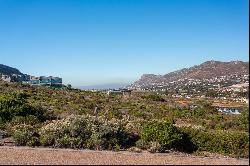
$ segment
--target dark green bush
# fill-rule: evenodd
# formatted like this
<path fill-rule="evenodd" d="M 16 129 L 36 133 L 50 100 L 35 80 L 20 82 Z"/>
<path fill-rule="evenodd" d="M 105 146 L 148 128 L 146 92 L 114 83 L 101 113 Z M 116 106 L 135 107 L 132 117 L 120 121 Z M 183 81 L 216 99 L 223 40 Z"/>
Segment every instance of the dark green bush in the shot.
<path fill-rule="evenodd" d="M 37 117 L 40 121 L 44 121 L 46 119 L 45 115 L 44 115 L 46 111 L 40 107 L 36 107 L 36 108 L 30 105 L 26 100 L 26 95 L 22 94 L 17 94 L 19 95 L 4 95 L 0 96 L 0 116 L 2 120 L 2 121 L 6 122 L 7 121 L 11 121 L 13 117 L 18 116 L 20 116 L 25 117 L 29 115 L 33 115 Z"/>
<path fill-rule="evenodd" d="M 155 94 L 149 94 L 151 95 L 144 96 L 142 97 L 148 100 L 154 101 L 158 101 L 162 102 L 166 101 L 159 95 Z"/>
<path fill-rule="evenodd" d="M 237 124 L 240 128 L 241 129 L 247 132 L 249 132 L 249 109 L 245 109 L 247 110 L 243 110 L 239 116 L 236 123 L 237 123 Z"/>
<path fill-rule="evenodd" d="M 184 133 L 188 135 L 191 140 L 192 143 L 196 146 L 198 151 L 205 151 L 227 155 L 230 155 L 236 157 L 248 157 L 249 155 L 249 134 L 245 132 L 238 132 L 218 131 L 202 131 L 190 128 L 184 127 L 179 129 Z"/>
<path fill-rule="evenodd" d="M 0 118 L 0 129 L 4 129 L 5 127 L 5 123 L 1 117 Z"/>
<path fill-rule="evenodd" d="M 6 137 L 7 137 L 8 133 L 7 135 L 7 132 L 0 129 L 0 140 Z"/>
<path fill-rule="evenodd" d="M 177 148 L 179 143 L 183 140 L 182 139 L 183 135 L 178 130 L 171 122 L 167 121 L 150 121 L 143 126 L 142 131 L 140 135 L 142 140 L 147 143 L 150 144 L 153 142 L 159 143 L 162 152 L 163 151 L 168 150 L 173 148 Z"/>

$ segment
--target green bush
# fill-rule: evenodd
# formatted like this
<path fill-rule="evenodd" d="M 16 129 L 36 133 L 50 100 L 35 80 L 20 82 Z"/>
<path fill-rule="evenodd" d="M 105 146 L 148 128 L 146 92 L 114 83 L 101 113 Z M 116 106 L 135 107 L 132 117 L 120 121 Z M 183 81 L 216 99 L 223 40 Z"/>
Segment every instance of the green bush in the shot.
<path fill-rule="evenodd" d="M 4 129 L 5 127 L 5 123 L 1 117 L 0 118 L 0 129 Z"/>
<path fill-rule="evenodd" d="M 178 130 L 171 122 L 167 121 L 150 121 L 143 126 L 142 131 L 140 135 L 142 140 L 150 145 L 153 141 L 155 145 L 158 143 L 160 144 L 158 146 L 157 144 L 157 149 L 161 149 L 161 151 L 164 151 L 170 149 L 179 147 L 178 146 L 178 145 L 182 140 L 183 135 Z"/>
<path fill-rule="evenodd" d="M 120 148 L 125 148 L 131 145 L 135 142 L 133 136 L 125 131 L 122 126 L 117 123 L 112 123 L 106 120 L 101 117 L 97 118 L 93 116 L 78 116 L 74 117 L 71 117 L 57 121 L 53 121 L 47 124 L 40 129 L 39 128 L 40 140 L 41 144 L 45 146 L 65 147 L 76 148 L 84 148 L 95 149 L 104 150 L 102 149 L 116 150 Z"/>
<path fill-rule="evenodd" d="M 24 125 L 26 124 L 22 125 L 16 126 L 16 128 L 13 134 L 13 137 L 16 145 L 27 146 L 25 145 L 30 146 L 36 146 L 40 144 L 39 141 L 39 137 L 38 139 L 39 135 L 36 132 L 35 128 L 34 127 L 30 125 Z"/>
<path fill-rule="evenodd" d="M 39 123 L 39 121 L 37 117 L 33 115 L 29 115 L 25 117 L 21 116 L 14 116 L 12 119 L 11 124 L 14 125 L 23 124 L 27 124 L 34 125 Z"/>
<path fill-rule="evenodd" d="M 30 138 L 31 139 L 27 141 L 26 145 L 29 146 L 33 147 L 34 146 L 39 146 L 40 145 L 39 138 L 37 136 L 33 136 Z"/>
<path fill-rule="evenodd" d="M 191 140 L 192 143 L 196 146 L 198 151 L 205 151 L 222 154 L 226 155 L 230 155 L 236 157 L 248 157 L 249 155 L 249 134 L 245 132 L 238 132 L 218 131 L 202 131 L 190 128 L 184 127 L 183 127 L 179 129 L 184 133 L 188 135 Z"/>
<path fill-rule="evenodd" d="M 137 141 L 136 142 L 136 147 L 137 147 L 144 150 L 151 148 L 150 147 L 148 143 L 149 142 L 144 141 L 146 140 L 140 139 Z"/>
<path fill-rule="evenodd" d="M 166 101 L 159 95 L 155 94 L 149 94 L 151 95 L 144 96 L 142 97 L 148 100 L 154 101 L 158 101 L 162 102 Z"/>
<path fill-rule="evenodd" d="M 82 146 L 81 147 L 82 143 L 82 139 L 79 137 L 71 137 L 68 135 L 66 135 L 62 137 L 57 139 L 55 143 L 56 148 L 57 147 L 70 148 L 81 148 Z"/>
<path fill-rule="evenodd" d="M 8 135 L 6 131 L 0 130 L 0 140 L 6 137 L 8 136 L 6 135 Z"/>
<path fill-rule="evenodd" d="M 249 109 L 247 110 L 243 110 L 239 116 L 236 123 L 237 123 L 237 124 L 240 128 L 241 129 L 247 132 L 249 132 Z"/>
<path fill-rule="evenodd" d="M 165 152 L 166 149 L 158 142 L 157 141 L 155 142 L 150 142 L 149 148 L 148 151 L 152 153 L 161 152 Z"/>
<path fill-rule="evenodd" d="M 44 121 L 45 119 L 45 115 L 44 115 L 46 111 L 40 107 L 36 107 L 36 108 L 32 106 L 27 102 L 24 94 L 20 94 L 16 95 L 4 95 L 0 96 L 0 116 L 2 120 L 2 121 L 6 122 L 7 121 L 11 121 L 13 117 L 18 116 L 20 116 L 25 117 L 29 115 L 33 115 L 37 117 L 40 121 Z"/>

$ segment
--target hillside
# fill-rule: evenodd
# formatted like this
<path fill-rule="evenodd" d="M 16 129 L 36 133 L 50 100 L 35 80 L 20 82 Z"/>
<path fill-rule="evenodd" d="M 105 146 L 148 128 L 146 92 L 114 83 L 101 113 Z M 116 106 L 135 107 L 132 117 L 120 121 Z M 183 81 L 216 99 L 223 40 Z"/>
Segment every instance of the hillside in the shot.
<path fill-rule="evenodd" d="M 198 81 L 196 82 L 202 81 L 221 78 L 222 77 L 230 78 L 231 77 L 241 78 L 242 77 L 249 74 L 249 62 L 235 61 L 228 62 L 212 61 L 208 61 L 198 65 L 188 68 L 186 68 L 172 72 L 169 73 L 164 75 L 144 74 L 140 79 L 133 84 L 133 86 L 138 87 L 148 86 L 153 85 L 158 85 L 165 86 L 172 82 L 176 82 L 182 80 L 186 80 L 190 79 Z"/>
<path fill-rule="evenodd" d="M 37 146 L 63 148 L 103 150 L 128 150 L 133 147 L 152 152 L 167 152 L 173 148 L 180 152 L 191 153 L 200 153 L 199 150 L 227 155 L 243 157 L 249 157 L 248 151 L 249 125 L 248 117 L 249 109 L 244 105 L 242 114 L 234 116 L 227 115 L 215 110 L 211 105 L 213 101 L 206 99 L 194 99 L 186 100 L 185 106 L 177 99 L 161 94 L 158 95 L 152 92 L 132 92 L 130 96 L 119 94 L 108 95 L 107 93 L 101 92 L 84 91 L 77 89 L 55 89 L 39 86 L 32 86 L 14 82 L 9 83 L 0 80 L 0 145 L 8 145 L 11 143 L 22 146 Z M 169 147 L 165 138 L 173 140 L 175 143 Z M 166 135 L 162 137 L 156 137 L 159 135 Z M 194 103 L 196 107 L 191 107 Z M 157 130 L 157 133 L 151 133 Z"/>
<path fill-rule="evenodd" d="M 18 70 L 18 69 L 11 67 L 1 64 L 0 65 L 0 74 L 9 75 L 15 74 L 20 75 L 25 75 Z"/>

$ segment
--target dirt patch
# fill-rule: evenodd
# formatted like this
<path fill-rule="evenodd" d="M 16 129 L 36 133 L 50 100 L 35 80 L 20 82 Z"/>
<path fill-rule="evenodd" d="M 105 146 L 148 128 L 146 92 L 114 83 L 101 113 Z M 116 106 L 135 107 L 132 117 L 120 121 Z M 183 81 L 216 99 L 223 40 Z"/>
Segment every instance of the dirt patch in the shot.
<path fill-rule="evenodd" d="M 51 165 L 60 164 L 64 165 L 66 164 L 79 165 L 79 164 L 83 165 L 90 164 L 99 165 L 103 164 L 107 165 L 111 165 L 115 164 L 124 165 L 130 164 L 135 165 L 171 165 L 227 165 L 248 165 L 249 159 L 222 158 L 206 157 L 202 157 L 187 155 L 178 155 L 170 153 L 164 154 L 153 154 L 145 152 L 140 153 L 126 152 L 128 151 L 122 152 L 100 151 L 83 150 L 61 149 L 39 148 L 17 147 L 10 147 L 2 146 L 0 149 L 0 164 L 13 165 L 13 164 L 17 165 L 24 164 L 29 165 L 38 164 L 42 164 Z"/>

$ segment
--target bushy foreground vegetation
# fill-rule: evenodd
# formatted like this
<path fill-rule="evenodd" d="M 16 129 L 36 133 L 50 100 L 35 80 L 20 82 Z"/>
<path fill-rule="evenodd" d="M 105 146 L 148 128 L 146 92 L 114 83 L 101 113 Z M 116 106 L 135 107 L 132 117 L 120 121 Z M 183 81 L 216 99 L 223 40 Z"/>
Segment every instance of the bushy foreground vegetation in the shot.
<path fill-rule="evenodd" d="M 147 149 L 149 148 L 151 152 L 163 152 L 170 149 L 178 147 L 183 139 L 183 134 L 174 126 L 172 122 L 166 121 L 161 122 L 157 121 L 152 121 L 145 123 L 140 134 L 141 138 L 137 143 L 137 145 L 141 148 Z"/>
<path fill-rule="evenodd" d="M 152 152 L 166 152 L 174 150 L 191 153 L 204 151 L 238 157 L 249 157 L 249 113 L 247 108 L 241 115 L 236 116 L 224 115 L 213 110 L 209 102 L 203 102 L 202 100 L 197 108 L 191 109 L 185 107 L 181 108 L 176 105 L 174 101 L 161 95 L 153 94 L 135 94 L 129 98 L 125 98 L 121 95 L 116 95 L 108 96 L 99 92 L 88 92 L 76 90 L 53 90 L 41 87 L 32 87 L 15 84 L 0 84 L 0 139 L 10 136 L 14 138 L 16 145 L 29 146 L 41 146 L 65 148 L 90 149 L 101 150 L 120 150 L 135 147 Z M 183 125 L 179 122 L 189 123 L 192 126 Z"/>
<path fill-rule="evenodd" d="M 14 118 L 18 117 L 18 116 L 22 117 L 26 117 L 30 115 L 32 115 L 38 119 L 36 120 L 43 121 L 46 119 L 45 114 L 45 110 L 38 106 L 36 107 L 34 107 L 27 103 L 26 98 L 27 97 L 26 94 L 20 93 L 18 94 L 10 95 L 0 96 L 0 114 L 1 120 L 2 122 L 6 122 L 10 121 Z"/>
<path fill-rule="evenodd" d="M 229 155 L 236 157 L 249 157 L 249 134 L 245 132 L 237 132 L 215 131 L 206 131 L 184 127 L 176 128 L 171 122 L 167 121 L 160 122 L 154 121 L 150 122 L 146 123 L 142 130 L 141 136 L 141 140 L 137 141 L 137 146 L 141 148 L 148 149 L 153 152 L 164 152 L 171 149 L 187 152 L 201 151 L 205 151 L 222 154 Z"/>
<path fill-rule="evenodd" d="M 98 150 L 117 150 L 130 148 L 136 145 L 139 148 L 153 152 L 166 152 L 170 150 L 174 150 L 186 152 L 205 151 L 238 157 L 248 157 L 249 143 L 249 134 L 245 132 L 205 131 L 183 127 L 179 128 L 174 126 L 170 121 L 152 121 L 148 122 L 143 126 L 140 134 L 138 135 L 128 131 L 121 123 L 117 122 L 113 123 L 105 120 L 101 117 L 97 118 L 92 116 L 78 116 L 76 117 L 71 117 L 61 120 L 57 120 L 50 122 L 38 127 L 33 125 L 23 123 L 12 127 L 13 136 L 17 145 L 38 146 L 44 146 L 64 148 L 82 148 Z"/>
<path fill-rule="evenodd" d="M 73 117 L 69 117 L 65 119 L 60 120 L 56 120 L 46 123 L 42 126 L 38 128 L 30 125 L 22 124 L 17 125 L 13 131 L 13 135 L 15 140 L 18 145 L 27 145 L 36 146 L 40 145 L 45 146 L 67 148 L 84 148 L 102 150 L 108 149 L 109 150 L 118 150 L 121 148 L 126 148 L 133 145 L 136 139 L 132 134 L 126 131 L 121 124 L 116 123 L 112 123 L 102 118 L 98 118 L 91 116 L 75 116 Z"/>
<path fill-rule="evenodd" d="M 191 128 L 183 127 L 185 128 L 180 128 L 181 133 L 185 133 L 195 147 L 198 151 L 205 151 L 227 155 L 230 155 L 236 157 L 249 157 L 249 133 L 244 132 L 216 131 L 206 131 L 196 130 Z"/>

